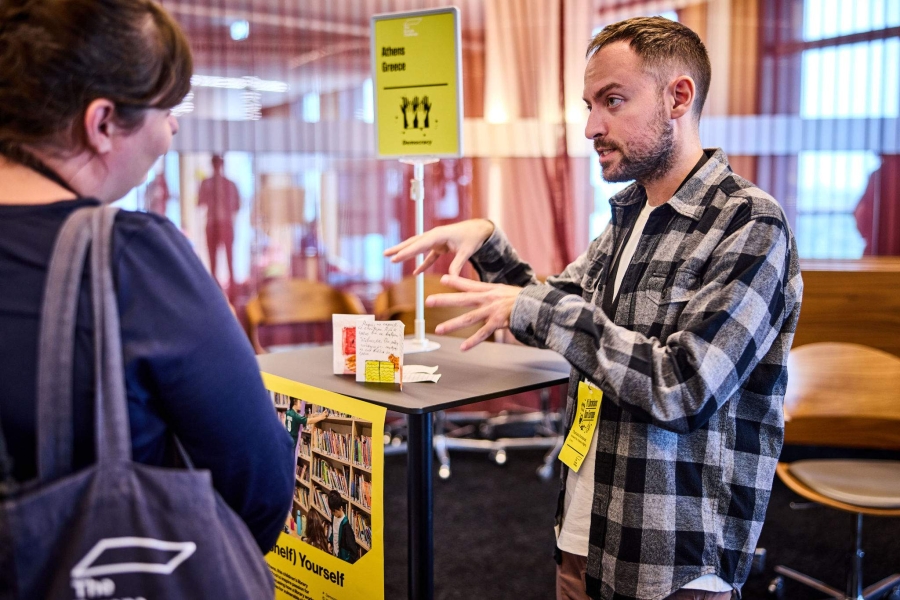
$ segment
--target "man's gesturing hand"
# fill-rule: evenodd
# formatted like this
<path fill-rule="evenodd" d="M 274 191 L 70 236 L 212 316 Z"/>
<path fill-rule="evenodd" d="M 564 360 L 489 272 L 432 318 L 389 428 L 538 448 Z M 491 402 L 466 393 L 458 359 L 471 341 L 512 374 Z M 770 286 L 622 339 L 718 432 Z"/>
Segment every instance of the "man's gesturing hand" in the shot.
<path fill-rule="evenodd" d="M 501 284 L 485 283 L 450 275 L 446 275 L 441 278 L 441 283 L 458 290 L 462 293 L 433 294 L 426 299 L 426 307 L 475 307 L 471 311 L 438 325 L 434 333 L 441 335 L 485 320 L 485 324 L 478 331 L 461 344 L 460 349 L 465 351 L 482 342 L 497 330 L 509 327 L 511 313 L 516 300 L 523 288 Z"/>
<path fill-rule="evenodd" d="M 391 258 L 392 263 L 403 262 L 427 251 L 428 253 L 422 264 L 414 270 L 413 276 L 423 272 L 429 267 L 443 254 L 452 252 L 455 256 L 448 270 L 451 275 L 458 276 L 466 262 L 493 233 L 494 227 L 491 222 L 483 219 L 474 219 L 450 225 L 438 227 L 420 235 L 414 236 L 395 246 L 385 250 L 384 255 Z"/>

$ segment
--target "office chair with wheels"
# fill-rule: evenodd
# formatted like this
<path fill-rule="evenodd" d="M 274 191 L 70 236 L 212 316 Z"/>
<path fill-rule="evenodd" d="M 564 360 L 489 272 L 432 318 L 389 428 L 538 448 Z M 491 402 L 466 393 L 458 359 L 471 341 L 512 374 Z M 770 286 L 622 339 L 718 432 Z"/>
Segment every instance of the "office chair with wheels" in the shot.
<path fill-rule="evenodd" d="M 900 358 L 870 347 L 846 343 L 813 343 L 791 350 L 788 369 L 789 377 L 785 400 L 785 443 L 790 444 L 869 449 L 900 450 Z M 847 593 L 802 573 L 781 565 L 774 568 L 779 575 L 807 585 L 837 600 L 869 600 L 887 595 L 900 599 L 900 575 L 893 575 L 863 589 L 862 584 L 862 516 L 900 516 L 900 460 L 814 459 L 777 464 L 777 475 L 794 492 L 815 503 L 856 515 L 855 544 Z M 776 578 L 769 590 L 777 592 L 783 583 Z"/>
<path fill-rule="evenodd" d="M 267 352 L 260 340 L 260 329 L 267 327 L 290 326 L 301 326 L 304 342 L 327 343 L 332 339 L 331 322 L 333 314 L 365 314 L 365 310 L 361 301 L 356 295 L 342 291 L 320 282 L 292 279 L 279 279 L 268 282 L 261 287 L 257 295 L 252 297 L 246 307 L 248 326 L 248 335 L 258 355 Z"/>

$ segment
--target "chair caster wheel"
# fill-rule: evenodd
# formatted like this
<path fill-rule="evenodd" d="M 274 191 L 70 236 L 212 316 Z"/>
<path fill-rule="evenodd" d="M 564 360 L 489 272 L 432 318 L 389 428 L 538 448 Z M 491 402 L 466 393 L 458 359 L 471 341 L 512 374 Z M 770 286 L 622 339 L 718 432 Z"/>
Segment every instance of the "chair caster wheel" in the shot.
<path fill-rule="evenodd" d="M 539 466 L 536 472 L 539 478 L 543 481 L 548 481 L 552 478 L 553 474 L 553 464 Z"/>
<path fill-rule="evenodd" d="M 776 576 L 769 584 L 767 590 L 769 594 L 774 596 L 777 598 L 782 598 L 784 593 L 784 579 L 780 576 Z"/>
<path fill-rule="evenodd" d="M 451 470 L 449 465 L 441 465 L 438 470 L 438 475 L 440 479 L 445 480 L 449 479 L 451 475 Z"/>
<path fill-rule="evenodd" d="M 505 449 L 500 449 L 490 453 L 489 458 L 497 464 L 502 466 L 506 463 L 507 459 L 507 455 Z"/>

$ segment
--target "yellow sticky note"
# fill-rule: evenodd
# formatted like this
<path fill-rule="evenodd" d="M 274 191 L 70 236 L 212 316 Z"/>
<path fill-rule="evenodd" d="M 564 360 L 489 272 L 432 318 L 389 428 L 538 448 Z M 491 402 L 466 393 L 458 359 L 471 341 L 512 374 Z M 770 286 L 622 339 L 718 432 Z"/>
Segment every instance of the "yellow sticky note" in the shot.
<path fill-rule="evenodd" d="M 585 458 L 591 443 L 596 425 L 599 419 L 599 411 L 603 393 L 600 389 L 588 382 L 581 381 L 578 388 L 576 413 L 572 427 L 559 454 L 559 459 L 577 473 Z"/>
<path fill-rule="evenodd" d="M 379 364 L 379 382 L 386 383 L 393 383 L 395 378 L 394 375 L 394 363 L 389 361 L 381 361 Z"/>
<path fill-rule="evenodd" d="M 370 360 L 365 362 L 365 381 L 370 382 L 380 382 L 380 362 L 378 361 Z"/>

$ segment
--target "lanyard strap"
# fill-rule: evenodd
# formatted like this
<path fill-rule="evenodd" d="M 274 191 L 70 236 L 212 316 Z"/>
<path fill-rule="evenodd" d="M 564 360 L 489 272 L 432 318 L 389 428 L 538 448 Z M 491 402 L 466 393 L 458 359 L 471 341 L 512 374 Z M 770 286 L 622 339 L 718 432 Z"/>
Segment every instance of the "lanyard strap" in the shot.
<path fill-rule="evenodd" d="M 76 195 L 79 199 L 83 196 L 77 191 L 53 169 L 47 165 L 33 154 L 18 145 L 14 145 L 6 141 L 0 141 L 0 154 L 12 161 L 20 164 L 34 171 L 57 184 Z"/>

